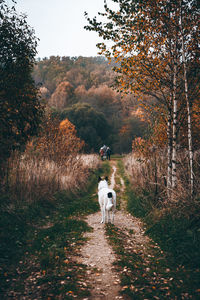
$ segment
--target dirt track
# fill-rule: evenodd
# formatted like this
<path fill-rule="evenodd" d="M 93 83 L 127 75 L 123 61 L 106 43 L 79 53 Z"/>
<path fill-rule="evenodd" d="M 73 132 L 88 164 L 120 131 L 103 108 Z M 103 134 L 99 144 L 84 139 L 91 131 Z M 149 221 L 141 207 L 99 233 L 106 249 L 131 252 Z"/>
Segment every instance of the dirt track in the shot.
<path fill-rule="evenodd" d="M 106 299 L 110 300 L 115 299 L 126 299 L 119 295 L 120 288 L 121 289 L 119 276 L 114 269 L 113 264 L 116 258 L 114 253 L 106 238 L 104 227 L 105 225 L 100 223 L 101 217 L 101 213 L 100 212 L 89 215 L 86 220 L 89 226 L 93 228 L 92 232 L 87 234 L 88 241 L 80 250 L 81 255 L 78 261 L 88 266 L 88 274 L 87 283 L 89 283 L 91 287 L 91 295 L 88 299 Z M 124 210 L 125 205 L 123 198 L 124 183 L 122 178 L 120 178 L 121 185 L 120 192 L 116 195 L 118 200 L 120 196 L 121 210 L 116 211 L 114 224 L 128 234 L 131 229 L 134 232 L 131 243 L 135 250 L 139 248 L 143 251 L 145 249 L 144 245 L 148 242 L 148 238 L 144 236 L 144 232 L 142 228 L 142 223 L 138 219 L 133 217 Z M 111 161 L 111 165 L 113 170 L 112 174 L 110 187 L 115 189 L 115 178 L 117 171 L 116 165 L 114 161 Z"/>

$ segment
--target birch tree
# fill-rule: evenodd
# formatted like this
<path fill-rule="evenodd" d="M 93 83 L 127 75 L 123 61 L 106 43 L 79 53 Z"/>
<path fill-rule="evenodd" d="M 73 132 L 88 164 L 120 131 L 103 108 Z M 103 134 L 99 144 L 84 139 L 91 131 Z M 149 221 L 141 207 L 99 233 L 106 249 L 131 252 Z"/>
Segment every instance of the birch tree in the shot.
<path fill-rule="evenodd" d="M 176 131 L 177 115 L 172 115 L 173 107 L 177 112 L 177 105 L 172 107 L 174 101 L 177 101 L 175 86 L 174 84 L 177 76 L 177 67 L 172 49 L 176 44 L 174 41 L 174 37 L 171 33 L 174 33 L 174 25 L 172 21 L 173 14 L 171 10 L 175 11 L 174 7 L 167 1 L 148 1 L 144 2 L 132 1 L 114 1 L 119 3 L 119 10 L 116 12 L 110 10 L 105 3 L 105 13 L 100 15 L 108 17 L 109 22 L 107 24 L 98 22 L 95 18 L 92 20 L 88 18 L 90 25 L 86 29 L 98 31 L 100 36 L 106 39 L 110 39 L 114 41 L 114 45 L 109 50 L 105 43 L 99 44 L 100 53 L 105 54 L 107 58 L 115 61 L 117 66 L 114 69 L 117 73 L 116 83 L 120 86 L 120 91 L 130 91 L 140 95 L 149 95 L 155 98 L 161 105 L 165 105 L 168 112 L 168 172 L 167 179 L 168 189 L 171 189 L 172 175 L 172 136 L 171 121 L 173 116 L 175 120 L 173 128 L 174 130 L 173 140 L 174 158 L 173 169 L 174 187 L 176 180 L 176 136 Z M 174 72 L 174 76 L 170 73 Z M 171 35 L 169 37 L 169 30 Z"/>
<path fill-rule="evenodd" d="M 179 0 L 179 8 L 180 14 L 179 16 L 181 43 L 182 60 L 183 68 L 184 91 L 187 109 L 187 115 L 188 137 L 188 148 L 189 156 L 190 178 L 190 189 L 191 195 L 193 195 L 194 189 L 194 184 L 193 161 L 193 155 L 192 126 L 191 105 L 189 97 L 188 83 L 188 79 L 187 72 L 188 74 L 187 59 L 188 56 L 189 61 L 193 60 L 196 51 L 194 51 L 192 46 L 199 43 L 193 38 L 198 35 L 196 35 L 198 28 L 198 21 L 197 16 L 199 16 L 199 10 L 196 1 L 192 1 L 188 4 L 182 0 Z"/>
<path fill-rule="evenodd" d="M 105 0 L 105 13 L 98 13 L 103 19 L 107 18 L 107 22 L 98 21 L 96 17 L 91 19 L 86 15 L 89 24 L 86 29 L 98 32 L 100 37 L 106 40 L 111 40 L 113 43 L 110 48 L 106 43 L 101 43 L 97 45 L 100 50 L 100 54 L 104 54 L 109 60 L 116 63 L 114 69 L 117 73 L 116 82 L 120 91 L 131 92 L 140 95 L 149 95 L 155 98 L 158 103 L 165 106 L 168 113 L 168 169 L 167 176 L 168 190 L 177 188 L 177 141 L 178 129 L 182 120 L 183 100 L 181 96 L 181 70 L 182 66 L 181 61 L 180 24 L 179 20 L 180 10 L 179 4 L 180 0 L 176 1 L 168 0 L 163 1 L 157 0 L 138 1 L 122 0 L 112 0 L 119 5 L 117 10 L 109 9 Z M 195 1 L 183 1 L 186 7 L 194 4 Z"/>

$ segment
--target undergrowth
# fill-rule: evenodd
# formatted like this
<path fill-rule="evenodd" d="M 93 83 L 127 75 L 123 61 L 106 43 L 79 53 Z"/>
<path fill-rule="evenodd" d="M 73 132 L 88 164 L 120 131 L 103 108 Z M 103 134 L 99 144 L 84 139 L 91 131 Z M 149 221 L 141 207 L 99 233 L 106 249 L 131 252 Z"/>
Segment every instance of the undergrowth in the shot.
<path fill-rule="evenodd" d="M 103 164 L 102 169 L 93 172 L 88 181 L 88 185 L 84 190 L 80 190 L 75 193 L 64 191 L 60 191 L 53 195 L 52 201 L 43 199 L 29 205 L 17 207 L 6 207 L 5 202 L 9 195 L 1 196 L 1 207 L 0 224 L 1 228 L 0 239 L 0 250 L 1 292 L 1 299 L 19 299 L 23 296 L 29 299 L 61 299 L 70 299 L 76 296 L 80 298 L 85 297 L 89 295 L 89 288 L 84 281 L 86 266 L 77 263 L 73 258 L 76 253 L 77 247 L 84 243 L 83 233 L 90 230 L 86 222 L 82 220 L 84 215 L 95 212 L 99 209 L 96 191 L 98 176 L 109 171 L 108 164 Z"/>
<path fill-rule="evenodd" d="M 139 190 L 131 184 L 131 181 L 124 172 L 122 163 L 121 162 L 120 169 L 125 179 L 126 186 L 127 208 L 130 213 L 137 217 L 142 218 L 146 225 L 147 229 L 147 233 L 167 251 L 171 253 L 174 258 L 174 261 L 178 264 L 183 264 L 192 267 L 200 268 L 200 263 L 199 259 L 200 253 L 200 220 L 198 212 L 197 214 L 191 217 L 185 218 L 185 216 L 181 217 L 181 214 L 177 216 L 177 212 L 170 209 L 163 208 L 162 203 L 161 205 L 155 204 L 153 195 L 145 190 Z"/>
<path fill-rule="evenodd" d="M 199 214 L 195 214 L 193 217 L 187 218 L 181 215 L 177 216 L 176 212 L 166 208 L 164 209 L 162 205 L 157 205 L 152 194 L 144 190 L 139 190 L 131 184 L 131 179 L 125 174 L 121 160 L 118 164 L 119 170 L 124 179 L 126 187 L 125 196 L 127 203 L 127 210 L 133 215 L 142 219 L 146 228 L 146 234 L 150 236 L 161 248 L 166 254 L 166 258 L 169 264 L 171 270 L 176 270 L 172 277 L 178 278 L 182 280 L 180 292 L 189 291 L 190 295 L 196 299 L 198 298 L 200 291 L 200 278 L 199 274 L 200 268 L 200 221 Z M 176 293 L 181 297 L 178 289 L 176 289 Z M 184 299 L 188 299 L 186 294 Z M 122 241 L 118 241 L 119 245 Z"/>

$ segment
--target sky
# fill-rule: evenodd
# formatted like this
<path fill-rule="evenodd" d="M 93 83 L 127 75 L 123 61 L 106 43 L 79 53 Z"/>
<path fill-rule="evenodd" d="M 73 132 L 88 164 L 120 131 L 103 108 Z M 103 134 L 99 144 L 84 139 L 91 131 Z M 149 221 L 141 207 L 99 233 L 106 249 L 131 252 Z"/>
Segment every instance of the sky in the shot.
<path fill-rule="evenodd" d="M 52 55 L 67 56 L 97 56 L 98 51 L 96 44 L 102 41 L 96 32 L 86 31 L 83 27 L 88 24 L 84 16 L 85 10 L 91 18 L 98 15 L 98 12 L 104 12 L 104 0 L 16 0 L 17 2 L 16 6 L 17 12 L 19 12 L 27 14 L 27 21 L 30 26 L 34 28 L 36 37 L 40 39 L 37 50 L 38 52 L 37 57 L 44 58 Z M 11 3 L 11 0 L 7 1 Z M 112 0 L 108 0 L 109 3 Z"/>

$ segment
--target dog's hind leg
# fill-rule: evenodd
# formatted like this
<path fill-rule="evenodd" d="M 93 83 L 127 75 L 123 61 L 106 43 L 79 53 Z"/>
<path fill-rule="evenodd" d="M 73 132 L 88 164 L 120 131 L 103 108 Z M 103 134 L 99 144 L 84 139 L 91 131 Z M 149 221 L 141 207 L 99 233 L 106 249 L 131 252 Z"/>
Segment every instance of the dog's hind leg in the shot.
<path fill-rule="evenodd" d="M 115 208 L 113 208 L 112 211 L 112 224 L 114 224 L 114 218 L 115 212 Z"/>
<path fill-rule="evenodd" d="M 112 211 L 112 224 L 114 224 L 114 211 Z"/>
<path fill-rule="evenodd" d="M 107 211 L 108 217 L 108 222 L 111 222 L 111 217 L 110 212 L 111 214 L 110 210 Z"/>
<path fill-rule="evenodd" d="M 110 212 L 111 211 L 107 210 L 107 223 L 109 223 L 110 219 Z"/>
<path fill-rule="evenodd" d="M 109 222 L 108 221 L 108 212 L 105 208 L 105 223 Z"/>
<path fill-rule="evenodd" d="M 104 207 L 101 207 L 101 212 L 102 216 L 101 223 L 105 223 L 105 211 Z"/>

